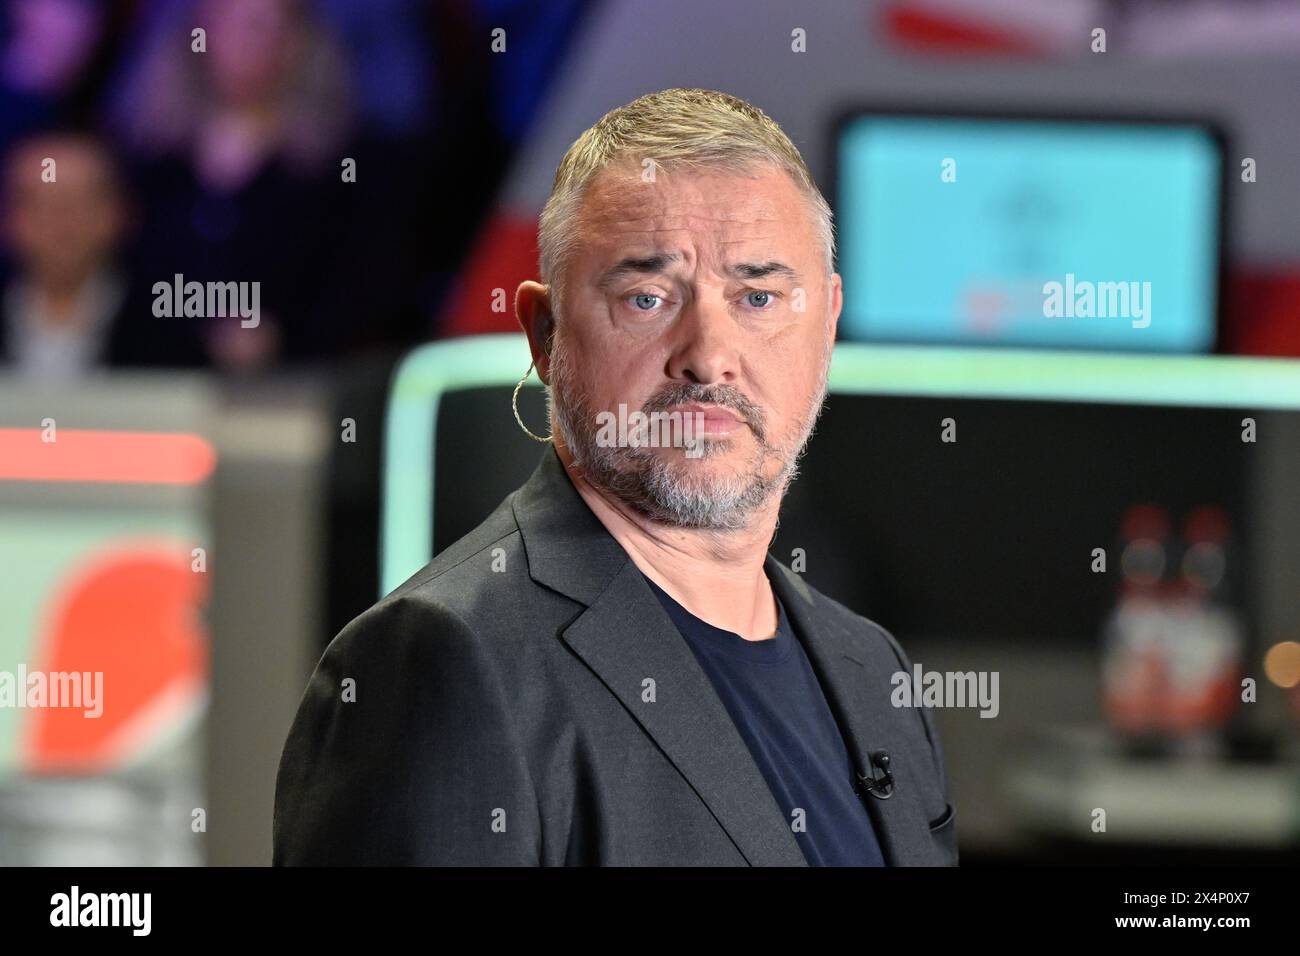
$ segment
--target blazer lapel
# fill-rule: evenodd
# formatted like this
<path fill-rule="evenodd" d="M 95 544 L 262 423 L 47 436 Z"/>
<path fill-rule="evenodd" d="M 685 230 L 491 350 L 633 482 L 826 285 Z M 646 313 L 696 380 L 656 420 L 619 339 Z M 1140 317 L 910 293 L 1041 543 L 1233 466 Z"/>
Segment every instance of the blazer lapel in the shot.
<path fill-rule="evenodd" d="M 650 735 L 696 791 L 751 865 L 807 866 L 807 862 L 768 785 L 705 672 L 645 582 L 635 564 L 628 559 L 602 596 L 564 632 L 563 638 L 590 667 Z M 646 701 L 647 688 L 653 686 L 653 701 Z"/>
<path fill-rule="evenodd" d="M 882 749 L 890 753 L 895 786 L 892 796 L 884 800 L 866 794 L 863 798 L 871 817 L 888 866 L 924 865 L 937 863 L 923 804 L 908 760 L 925 758 L 910 753 L 900 732 L 902 722 L 916 717 L 890 703 L 891 677 L 899 667 L 892 654 L 871 654 L 866 643 L 858 644 L 830 613 L 818 613 L 813 593 L 800 576 L 769 555 L 766 564 L 768 575 L 785 608 L 814 668 L 858 773 L 870 769 L 870 753 Z"/>
<path fill-rule="evenodd" d="M 514 505 L 533 579 L 588 606 L 562 633 L 562 639 L 586 663 L 668 757 L 708 807 L 748 863 L 757 866 L 807 866 L 807 862 L 771 791 L 708 677 L 631 560 L 577 494 L 553 450 L 548 450 L 532 479 L 520 490 Z"/>

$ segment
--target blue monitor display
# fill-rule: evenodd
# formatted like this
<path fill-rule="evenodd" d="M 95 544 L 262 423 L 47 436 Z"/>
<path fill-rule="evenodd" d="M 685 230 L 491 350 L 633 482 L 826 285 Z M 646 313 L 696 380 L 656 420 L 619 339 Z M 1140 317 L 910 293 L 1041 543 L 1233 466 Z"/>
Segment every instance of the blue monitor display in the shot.
<path fill-rule="evenodd" d="M 919 343 L 970 343 L 1165 352 L 1201 352 L 1213 349 L 1216 334 L 1223 148 L 1205 125 L 860 114 L 840 126 L 837 148 L 838 260 L 846 291 L 840 338 Z"/>

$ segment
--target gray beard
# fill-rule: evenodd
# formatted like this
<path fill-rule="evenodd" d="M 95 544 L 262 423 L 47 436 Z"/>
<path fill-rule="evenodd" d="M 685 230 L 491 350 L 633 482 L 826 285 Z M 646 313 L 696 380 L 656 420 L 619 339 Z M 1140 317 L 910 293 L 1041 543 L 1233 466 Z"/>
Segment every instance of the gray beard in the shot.
<path fill-rule="evenodd" d="M 664 456 L 646 447 L 608 447 L 597 443 L 597 416 L 584 394 L 575 387 L 568 359 L 557 334 L 553 343 L 548 394 L 552 421 L 587 483 L 609 494 L 652 521 L 675 527 L 726 532 L 747 528 L 756 512 L 775 495 L 780 498 L 797 475 L 798 467 L 824 403 L 826 362 L 816 400 L 805 412 L 790 448 L 780 448 L 768 442 L 764 413 L 731 386 L 674 385 L 660 391 L 642 410 L 647 414 L 689 402 L 725 405 L 742 416 L 755 436 L 756 449 L 734 476 L 700 478 L 685 473 L 691 461 L 721 455 L 733 446 L 730 438 L 704 438 L 700 458 L 689 460 L 681 449 Z M 783 463 L 778 473 L 770 477 L 764 474 L 763 463 L 775 457 Z"/>

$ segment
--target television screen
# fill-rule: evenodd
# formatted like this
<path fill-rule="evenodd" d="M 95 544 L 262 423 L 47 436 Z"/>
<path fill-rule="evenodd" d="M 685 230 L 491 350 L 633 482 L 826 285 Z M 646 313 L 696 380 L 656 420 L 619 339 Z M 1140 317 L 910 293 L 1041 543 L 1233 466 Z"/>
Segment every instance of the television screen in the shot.
<path fill-rule="evenodd" d="M 840 334 L 842 338 L 917 343 L 967 343 L 1168 352 L 1205 352 L 1215 347 L 1223 146 L 1210 127 L 1192 124 L 863 114 L 854 115 L 839 127 L 837 165 L 838 264 L 846 287 Z"/>

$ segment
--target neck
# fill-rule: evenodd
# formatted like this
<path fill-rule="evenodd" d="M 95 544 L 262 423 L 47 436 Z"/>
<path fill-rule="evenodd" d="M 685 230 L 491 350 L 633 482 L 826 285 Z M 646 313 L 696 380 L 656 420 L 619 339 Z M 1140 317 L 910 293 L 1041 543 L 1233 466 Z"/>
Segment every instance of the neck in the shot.
<path fill-rule="evenodd" d="M 762 640 L 773 636 L 779 623 L 775 599 L 763 566 L 775 530 L 780 502 L 776 495 L 758 511 L 744 529 L 724 532 L 672 526 L 650 520 L 618 498 L 588 482 L 562 443 L 557 442 L 556 450 L 579 495 L 640 570 L 695 616 L 749 640 Z"/>
<path fill-rule="evenodd" d="M 263 104 L 236 104 L 220 106 L 199 129 L 195 145 L 195 163 L 201 179 L 210 187 L 225 191 L 235 191 L 254 178 L 274 149 L 277 126 L 276 110 Z"/>
<path fill-rule="evenodd" d="M 83 271 L 76 274 L 66 275 L 49 275 L 33 274 L 30 288 L 39 296 L 44 307 L 46 319 L 56 324 L 66 325 L 78 319 L 78 304 L 83 291 L 93 276 L 93 272 Z"/>

